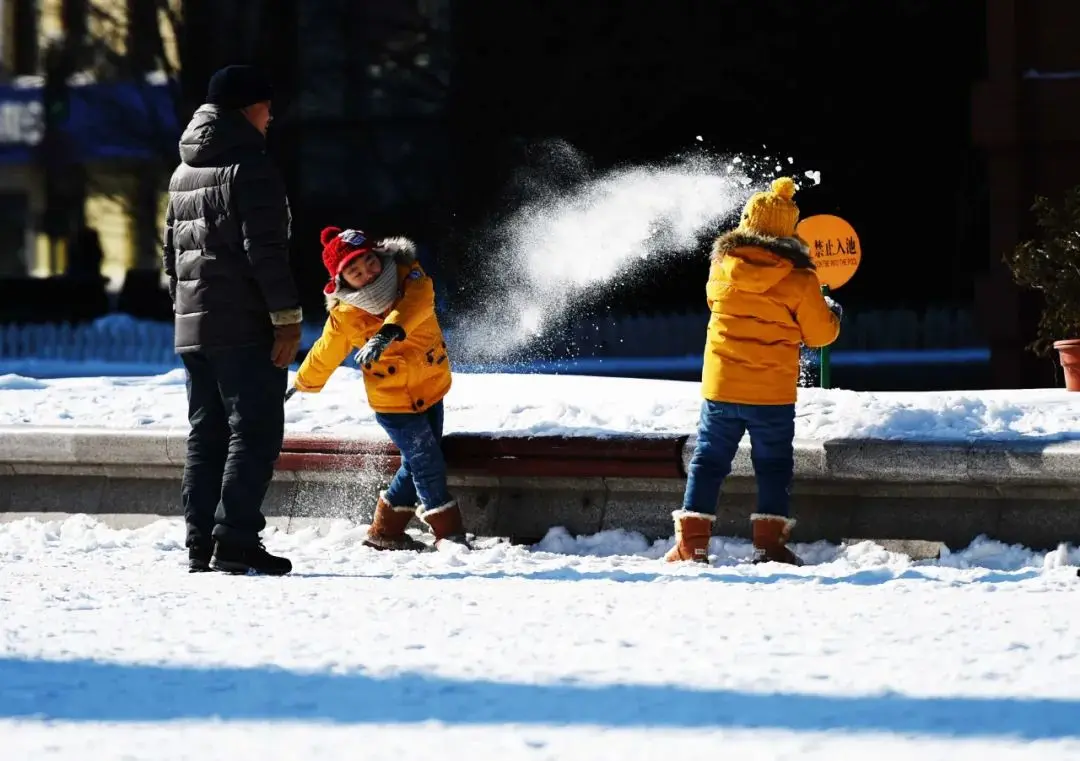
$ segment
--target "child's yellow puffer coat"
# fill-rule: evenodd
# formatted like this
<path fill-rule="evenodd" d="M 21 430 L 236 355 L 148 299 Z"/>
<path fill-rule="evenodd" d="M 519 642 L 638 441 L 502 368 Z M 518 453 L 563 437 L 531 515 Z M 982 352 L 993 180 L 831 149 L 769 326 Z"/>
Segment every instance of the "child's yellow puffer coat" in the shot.
<path fill-rule="evenodd" d="M 796 402 L 801 343 L 815 348 L 831 344 L 839 334 L 839 321 L 825 301 L 805 243 L 794 237 L 774 238 L 739 228 L 716 239 L 706 292 L 711 313 L 704 356 L 702 394 L 708 400 L 745 404 L 782 405 Z"/>
<path fill-rule="evenodd" d="M 327 298 L 329 315 L 321 336 L 306 357 L 297 374 L 295 385 L 299 391 L 314 393 L 323 388 L 333 372 L 351 352 L 360 347 L 385 324 L 399 325 L 405 332 L 404 340 L 391 343 L 376 363 L 362 369 L 369 406 L 377 413 L 416 413 L 425 411 L 444 398 L 451 386 L 451 370 L 445 342 L 435 312 L 433 283 L 414 260 L 399 257 L 396 263 L 399 295 L 385 318 L 371 314 L 329 294 Z"/>

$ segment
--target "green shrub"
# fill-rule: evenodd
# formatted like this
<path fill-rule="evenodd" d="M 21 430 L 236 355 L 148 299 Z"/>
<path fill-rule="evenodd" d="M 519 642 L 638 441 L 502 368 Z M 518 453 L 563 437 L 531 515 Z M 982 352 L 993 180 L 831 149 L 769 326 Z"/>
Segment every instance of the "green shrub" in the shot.
<path fill-rule="evenodd" d="M 1044 302 L 1036 340 L 1028 347 L 1041 356 L 1051 356 L 1053 341 L 1068 339 L 1080 339 L 1080 185 L 1065 193 L 1062 205 L 1056 206 L 1043 196 L 1037 197 L 1032 209 L 1036 216 L 1038 231 L 1036 238 L 1022 243 L 1003 257 L 1017 284 L 1038 290 L 1042 294 Z"/>

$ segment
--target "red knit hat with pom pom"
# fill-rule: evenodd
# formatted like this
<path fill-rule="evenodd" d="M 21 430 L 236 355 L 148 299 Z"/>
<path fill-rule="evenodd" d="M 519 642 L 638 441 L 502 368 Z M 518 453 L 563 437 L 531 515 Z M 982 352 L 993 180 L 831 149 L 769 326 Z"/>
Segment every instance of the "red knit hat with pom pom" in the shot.
<path fill-rule="evenodd" d="M 322 259 L 332 280 L 338 276 L 350 261 L 371 251 L 373 247 L 373 243 L 365 233 L 359 230 L 328 227 L 321 231 L 320 239 L 323 246 Z"/>

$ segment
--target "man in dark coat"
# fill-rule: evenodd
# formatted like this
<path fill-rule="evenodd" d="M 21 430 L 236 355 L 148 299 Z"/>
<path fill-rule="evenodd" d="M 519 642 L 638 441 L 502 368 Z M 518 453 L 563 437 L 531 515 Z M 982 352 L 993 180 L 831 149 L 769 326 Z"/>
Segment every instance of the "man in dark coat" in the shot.
<path fill-rule="evenodd" d="M 181 495 L 186 520 L 190 570 L 284 574 L 292 570 L 290 561 L 267 553 L 258 536 L 266 524 L 261 508 L 284 437 L 284 400 L 288 369 L 300 346 L 302 313 L 288 258 L 291 215 L 282 178 L 265 153 L 265 136 L 271 117 L 272 85 L 255 67 L 231 65 L 216 72 L 210 81 L 206 103 L 196 110 L 179 143 L 181 162 L 171 177 L 162 256 L 175 312 L 175 345 L 186 371 L 190 429 Z"/>

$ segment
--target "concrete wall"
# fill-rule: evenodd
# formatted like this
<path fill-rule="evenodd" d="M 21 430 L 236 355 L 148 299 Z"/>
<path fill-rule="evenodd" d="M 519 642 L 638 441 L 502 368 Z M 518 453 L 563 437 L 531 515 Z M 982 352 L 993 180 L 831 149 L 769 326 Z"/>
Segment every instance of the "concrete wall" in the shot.
<path fill-rule="evenodd" d="M 931 541 L 962 548 L 979 534 L 1040 549 L 1080 540 L 1080 442 L 941 443 L 867 440 L 797 443 L 794 496 L 795 541 L 862 539 Z M 672 535 L 670 512 L 680 506 L 693 439 L 500 438 L 456 436 L 446 442 L 452 490 L 462 505 L 468 528 L 477 534 L 507 536 L 516 541 L 534 541 L 555 525 L 577 534 L 622 527 L 658 539 Z M 0 428 L 0 513 L 83 513 L 116 516 L 180 516 L 179 487 L 184 447 L 184 431 L 107 431 L 80 429 Z M 369 522 L 377 493 L 397 464 L 397 456 L 385 441 L 290 437 L 265 504 L 266 513 L 287 529 L 333 518 Z M 748 536 L 748 515 L 754 510 L 754 486 L 748 448 L 740 451 L 720 502 L 716 532 L 727 536 Z"/>

